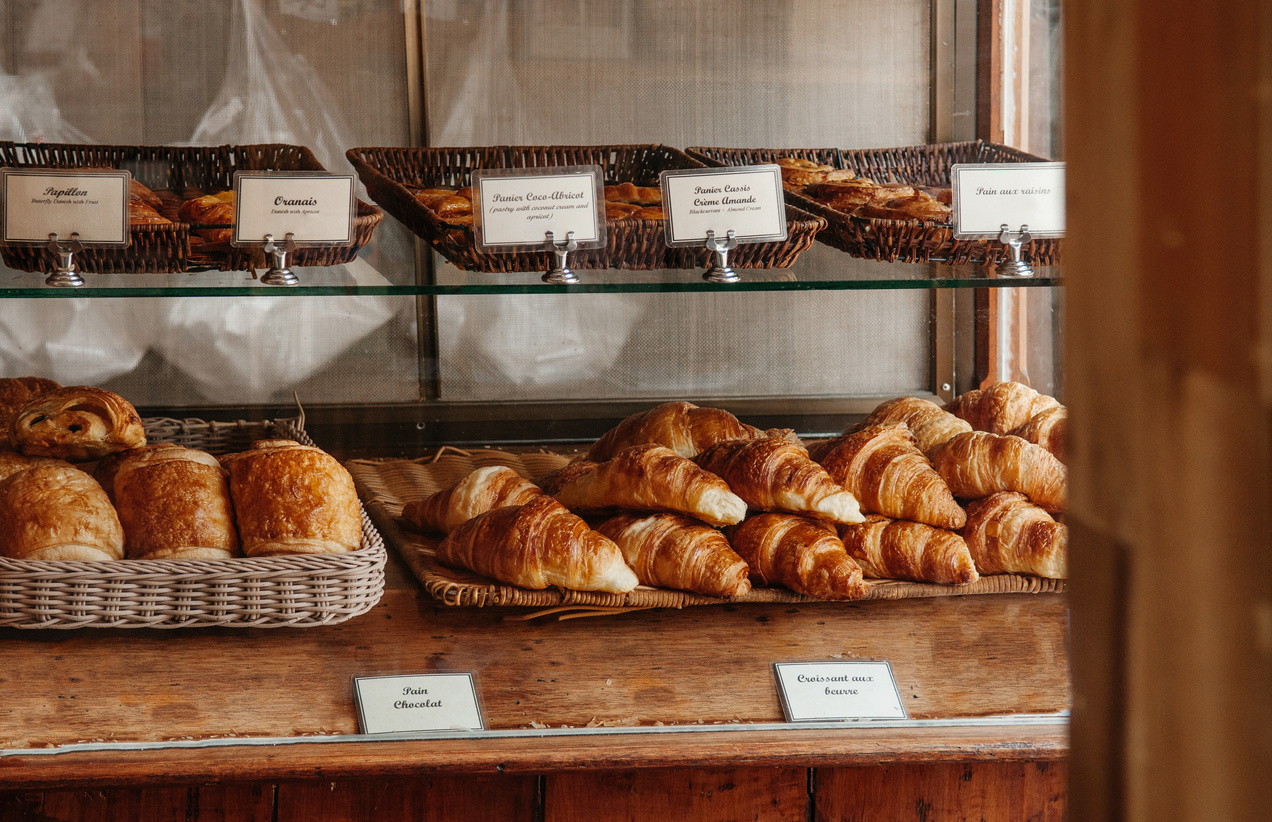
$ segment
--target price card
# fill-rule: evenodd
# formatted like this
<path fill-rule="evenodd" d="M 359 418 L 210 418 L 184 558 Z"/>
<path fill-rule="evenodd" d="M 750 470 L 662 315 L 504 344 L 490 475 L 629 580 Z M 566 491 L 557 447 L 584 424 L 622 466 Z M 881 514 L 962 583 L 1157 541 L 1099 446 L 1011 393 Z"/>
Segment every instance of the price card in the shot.
<path fill-rule="evenodd" d="M 470 673 L 447 673 L 367 677 L 354 677 L 355 694 L 362 732 L 368 734 L 403 732 L 459 730 L 482 730 L 484 726 L 478 701 L 474 676 Z"/>
<path fill-rule="evenodd" d="M 906 714 L 888 662 L 855 662 L 821 662 L 775 663 L 774 668 L 783 709 L 789 722 L 870 719 L 905 719 Z"/>
<path fill-rule="evenodd" d="M 775 164 L 715 169 L 666 170 L 660 174 L 666 218 L 666 241 L 669 246 L 702 245 L 711 230 L 721 241 L 731 229 L 740 243 L 748 243 L 785 240 L 787 236 L 786 216 L 780 170 Z"/>
<path fill-rule="evenodd" d="M 1060 162 L 1040 163 L 955 164 L 951 170 L 955 236 L 960 239 L 998 237 L 1005 223 L 1012 232 L 1019 231 L 1022 225 L 1027 225 L 1030 234 L 1035 237 L 1060 237 L 1065 233 L 1065 164 Z"/>
<path fill-rule="evenodd" d="M 475 241 L 478 249 L 488 254 L 543 246 L 547 232 L 552 232 L 555 243 L 565 243 L 571 231 L 579 248 L 599 248 L 605 245 L 605 223 L 599 207 L 604 201 L 602 170 L 598 165 L 516 169 L 490 169 L 472 172 Z"/>
<path fill-rule="evenodd" d="M 348 246 L 354 241 L 353 224 L 355 209 L 355 179 L 353 175 L 339 175 L 317 172 L 241 171 L 234 174 L 236 213 L 233 246 L 262 245 L 268 233 L 281 240 L 290 232 L 297 246 Z"/>
<path fill-rule="evenodd" d="M 48 243 L 50 233 L 56 233 L 60 241 L 70 241 L 73 234 L 78 233 L 80 242 L 86 245 L 127 246 L 129 242 L 128 209 L 131 174 L 127 171 L 28 169 L 7 168 L 0 170 L 0 190 L 3 194 L 3 240 L 12 243 Z"/>

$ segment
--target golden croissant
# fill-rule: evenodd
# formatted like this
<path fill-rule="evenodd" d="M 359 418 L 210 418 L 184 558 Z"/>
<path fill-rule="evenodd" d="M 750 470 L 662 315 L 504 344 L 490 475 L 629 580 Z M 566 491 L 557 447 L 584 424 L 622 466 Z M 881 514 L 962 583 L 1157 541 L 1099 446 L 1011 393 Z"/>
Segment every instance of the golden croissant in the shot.
<path fill-rule="evenodd" d="M 979 575 L 967 545 L 961 536 L 953 532 L 914 522 L 872 515 L 867 517 L 866 523 L 838 526 L 838 533 L 847 551 L 859 563 L 866 577 L 899 579 L 946 584 L 964 584 L 976 581 Z"/>
<path fill-rule="evenodd" d="M 596 529 L 617 545 L 629 565 L 643 584 L 691 591 L 709 596 L 730 597 L 743 595 L 750 590 L 747 564 L 732 548 L 721 532 L 689 517 L 678 514 L 661 513 L 652 515 L 622 514 L 604 522 Z"/>
<path fill-rule="evenodd" d="M 583 461 L 569 465 L 544 480 L 544 490 L 573 512 L 591 512 L 615 509 L 683 513 L 717 526 L 736 524 L 746 516 L 746 503 L 730 490 L 726 482 L 668 448 L 657 445 L 645 445 L 624 449 L 609 460 L 599 463 Z"/>
<path fill-rule="evenodd" d="M 1063 463 L 1066 458 L 1065 446 L 1067 431 L 1067 409 L 1063 406 L 1056 406 L 1036 414 L 1024 423 L 1013 429 L 1010 433 L 1033 443 L 1040 445 L 1057 457 Z"/>
<path fill-rule="evenodd" d="M 857 499 L 840 485 L 798 445 L 782 439 L 765 438 L 754 440 L 719 443 L 700 454 L 695 460 L 701 467 L 725 480 L 733 491 L 750 507 L 759 510 L 802 514 L 834 522 L 861 522 L 862 517 Z"/>
<path fill-rule="evenodd" d="M 542 589 L 553 586 L 577 590 L 625 593 L 637 587 L 638 578 L 626 564 L 617 546 L 607 537 L 590 529 L 584 521 L 549 496 L 540 493 L 524 505 L 500 507 L 479 515 L 453 529 L 437 548 L 437 558 L 444 563 L 465 568 L 506 583 L 530 589 Z"/>
<path fill-rule="evenodd" d="M 799 593 L 827 600 L 848 600 L 864 598 L 869 590 L 863 579 L 861 568 L 848 554 L 832 525 L 797 515 L 771 513 L 754 515 L 728 531 L 734 549 L 748 565 L 752 582 L 761 585 L 779 584 Z"/>
<path fill-rule="evenodd" d="M 19 378 L 0 378 L 0 450 L 12 447 L 9 434 L 11 421 L 21 407 L 34 398 L 61 387 L 58 383 L 44 378 L 34 377 L 23 377 Z"/>
<path fill-rule="evenodd" d="M 124 556 L 124 533 L 117 514 L 104 490 L 91 476 L 77 468 L 48 461 L 15 472 L 0 482 L 0 555 L 13 559 L 72 561 L 118 560 Z"/>
<path fill-rule="evenodd" d="M 882 403 L 864 420 L 867 425 L 903 422 L 911 429 L 920 450 L 926 453 L 934 446 L 949 439 L 958 434 L 973 430 L 970 423 L 946 411 L 931 401 L 913 397 L 902 397 Z"/>
<path fill-rule="evenodd" d="M 766 436 L 765 432 L 740 422 L 734 415 L 721 409 L 701 407 L 684 401 L 664 403 L 646 411 L 628 417 L 596 441 L 586 458 L 593 462 L 602 462 L 611 458 L 621 450 L 635 445 L 658 444 L 670 448 L 682 457 L 691 458 L 712 445 L 724 441 L 751 439 Z"/>
<path fill-rule="evenodd" d="M 73 386 L 53 390 L 35 397 L 18 409 L 11 422 L 10 435 L 15 449 L 27 455 L 44 456 L 76 461 L 94 460 L 114 452 L 146 445 L 145 431 L 136 409 L 126 400 L 113 392 L 86 386 Z"/>
<path fill-rule="evenodd" d="M 969 422 L 975 430 L 1003 434 L 1024 423 L 1040 412 L 1060 404 L 1052 397 L 1041 394 L 1028 386 L 1014 382 L 999 382 L 987 388 L 967 392 L 944 406 L 945 410 Z"/>
<path fill-rule="evenodd" d="M 963 530 L 963 536 L 979 569 L 984 573 L 1024 573 L 1050 578 L 1064 579 L 1067 575 L 1067 527 L 1056 521 L 1043 509 L 1029 502 L 1023 494 L 1004 491 L 969 504 L 967 525 Z"/>
<path fill-rule="evenodd" d="M 943 480 L 917 446 L 907 424 L 900 422 L 882 425 L 867 425 L 854 432 L 832 440 L 818 460 L 832 479 L 854 495 L 865 511 L 882 514 L 892 518 L 916 521 L 936 527 L 957 530 L 965 524 L 966 516 Z"/>
<path fill-rule="evenodd" d="M 538 486 L 523 478 L 508 466 L 485 466 L 470 472 L 466 477 L 426 498 L 409 501 L 404 507 L 402 517 L 414 530 L 447 533 L 472 518 L 495 508 L 512 505 L 521 505 L 542 493 Z"/>
<path fill-rule="evenodd" d="M 978 499 L 1002 491 L 1016 491 L 1024 494 L 1037 504 L 1051 511 L 1064 511 L 1067 497 L 1067 473 L 1064 465 L 1046 449 L 1015 436 L 976 431 L 959 435 L 933 449 L 929 456 L 937 470 L 955 496 L 966 499 Z"/>

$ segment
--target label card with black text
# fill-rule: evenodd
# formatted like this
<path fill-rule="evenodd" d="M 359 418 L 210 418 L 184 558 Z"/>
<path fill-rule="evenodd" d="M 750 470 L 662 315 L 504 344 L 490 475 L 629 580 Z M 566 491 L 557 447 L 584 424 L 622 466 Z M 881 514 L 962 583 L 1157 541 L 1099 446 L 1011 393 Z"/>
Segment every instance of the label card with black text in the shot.
<path fill-rule="evenodd" d="M 463 730 L 482 730 L 484 726 L 473 673 L 443 673 L 368 677 L 354 677 L 354 686 L 362 734 L 406 732 Z"/>
<path fill-rule="evenodd" d="M 474 231 L 477 248 L 486 253 L 510 252 L 529 247 L 543 248 L 547 232 L 552 232 L 554 243 L 565 243 L 571 231 L 579 249 L 601 248 L 605 245 L 604 197 L 602 169 L 597 165 L 583 166 L 479 170 L 472 173 Z"/>
<path fill-rule="evenodd" d="M 1065 234 L 1065 164 L 1061 162 L 1030 163 L 955 164 L 951 169 L 955 237 L 962 239 L 998 237 L 1004 223 L 1014 233 L 1025 224 L 1033 237 L 1059 237 Z"/>
<path fill-rule="evenodd" d="M 3 194 L 3 240 L 14 243 L 47 243 L 52 232 L 62 241 L 70 241 L 72 234 L 78 233 L 80 242 L 85 245 L 126 246 L 129 242 L 128 211 L 131 174 L 126 171 L 102 171 L 7 168 L 0 170 L 0 190 Z"/>
<path fill-rule="evenodd" d="M 783 709 L 789 722 L 873 719 L 906 719 L 906 713 L 888 662 L 854 661 L 850 662 L 821 662 L 775 663 L 774 669 Z"/>
<path fill-rule="evenodd" d="M 722 241 L 731 229 L 740 244 L 784 240 L 787 236 L 786 215 L 780 169 L 777 165 L 756 165 L 717 169 L 664 170 L 660 175 L 664 211 L 666 215 L 666 241 L 669 246 L 702 245 L 711 230 Z"/>
<path fill-rule="evenodd" d="M 266 234 L 271 234 L 280 241 L 290 232 L 297 246 L 348 246 L 354 241 L 353 226 L 355 207 L 355 176 L 316 172 L 239 171 L 234 174 L 236 208 L 235 231 L 231 243 L 236 246 L 262 245 Z"/>

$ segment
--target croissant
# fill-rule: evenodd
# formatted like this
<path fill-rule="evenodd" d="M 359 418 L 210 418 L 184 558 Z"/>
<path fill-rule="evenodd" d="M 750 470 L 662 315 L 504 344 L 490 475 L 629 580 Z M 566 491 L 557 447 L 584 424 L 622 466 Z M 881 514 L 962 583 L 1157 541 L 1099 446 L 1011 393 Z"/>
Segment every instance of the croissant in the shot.
<path fill-rule="evenodd" d="M 848 554 L 833 527 L 823 522 L 789 514 L 757 514 L 731 529 L 730 540 L 734 549 L 748 565 L 752 582 L 761 585 L 779 584 L 799 593 L 827 600 L 843 600 L 860 599 L 869 593 L 860 567 Z"/>
<path fill-rule="evenodd" d="M 71 464 L 63 460 L 43 457 L 29 457 L 14 451 L 0 451 L 0 481 L 20 471 L 33 467 L 45 465 L 52 465 L 70 468 Z"/>
<path fill-rule="evenodd" d="M 163 200 L 148 187 L 134 179 L 130 179 L 129 184 L 130 188 L 129 193 L 130 203 L 140 203 L 145 205 L 156 211 L 163 207 Z"/>
<path fill-rule="evenodd" d="M 764 437 L 764 431 L 742 423 L 733 414 L 720 409 L 699 407 L 689 402 L 668 402 L 627 418 L 601 437 L 592 447 L 587 457 L 591 462 L 602 462 L 611 458 L 619 451 L 635 445 L 652 444 L 664 445 L 683 457 L 693 458 L 701 451 L 719 442 Z"/>
<path fill-rule="evenodd" d="M 691 591 L 709 596 L 724 597 L 741 596 L 750 590 L 747 564 L 732 548 L 723 533 L 691 518 L 677 514 L 660 513 L 651 515 L 623 514 L 603 522 L 596 530 L 617 544 L 626 561 L 643 584 Z"/>
<path fill-rule="evenodd" d="M 1061 462 L 1065 462 L 1065 445 L 1067 430 L 1067 409 L 1058 405 L 1038 413 L 1022 424 L 1013 429 L 1009 433 L 1041 446 L 1057 457 Z"/>
<path fill-rule="evenodd" d="M 443 563 L 463 567 L 509 584 L 532 589 L 542 589 L 553 586 L 577 590 L 627 593 L 639 584 L 636 575 L 626 564 L 617 546 L 606 537 L 590 529 L 584 521 L 567 510 L 552 497 L 540 494 L 522 506 L 506 506 L 486 512 L 456 527 L 437 547 L 437 558 Z"/>
<path fill-rule="evenodd" d="M 336 459 L 320 449 L 284 439 L 255 442 L 250 450 L 220 457 L 220 462 L 229 472 L 229 487 L 244 555 L 251 557 L 296 554 L 342 553 L 357 550 L 361 542 L 361 511 L 352 477 Z"/>
<path fill-rule="evenodd" d="M 1040 446 L 1015 436 L 977 431 L 961 434 L 934 448 L 930 454 L 931 461 L 956 497 L 978 499 L 1000 491 L 1016 491 L 1024 494 L 1035 503 L 1051 511 L 1063 511 L 1066 503 L 1066 469 L 1055 456 Z"/>
<path fill-rule="evenodd" d="M 957 434 L 974 430 L 968 422 L 946 411 L 931 401 L 913 397 L 902 397 L 882 403 L 864 420 L 867 425 L 903 422 L 911 429 L 920 450 L 926 453 L 934 446 L 951 438 Z"/>
<path fill-rule="evenodd" d="M 35 377 L 23 377 L 19 378 L 0 378 L 0 450 L 11 447 L 10 436 L 10 425 L 19 408 L 34 398 L 61 387 L 58 383 L 47 379 Z"/>
<path fill-rule="evenodd" d="M 859 563 L 866 577 L 900 579 L 943 584 L 964 584 L 976 581 L 980 577 L 967 545 L 959 534 L 919 523 L 870 515 L 865 523 L 839 526 L 838 533 L 847 551 Z"/>
<path fill-rule="evenodd" d="M 118 560 L 124 556 L 124 534 L 119 520 L 105 492 L 91 476 L 72 466 L 41 464 L 14 473 L 0 482 L 0 555 L 13 559 L 28 560 L 83 561 Z"/>
<path fill-rule="evenodd" d="M 619 509 L 683 513 L 717 526 L 740 523 L 746 514 L 746 503 L 733 492 L 725 481 L 668 448 L 657 445 L 644 445 L 625 449 L 606 462 L 577 461 L 544 479 L 544 489 L 570 510 L 580 513 Z"/>
<path fill-rule="evenodd" d="M 32 399 L 19 409 L 10 424 L 10 436 L 16 449 L 27 455 L 46 456 L 75 461 L 93 460 L 113 452 L 146 445 L 145 431 L 136 409 L 124 398 L 105 389 L 83 386 L 73 386 L 53 390 Z"/>
<path fill-rule="evenodd" d="M 862 517 L 857 499 L 840 485 L 799 446 L 786 440 L 766 438 L 762 439 L 720 443 L 699 454 L 695 460 L 702 468 L 721 477 L 748 506 L 760 510 L 803 514 L 835 522 L 861 522 Z"/>
<path fill-rule="evenodd" d="M 125 555 L 130 559 L 223 559 L 240 554 L 226 472 L 212 454 L 169 443 L 163 443 L 119 453 L 99 464 L 96 474 L 115 506 L 125 534 Z"/>
<path fill-rule="evenodd" d="M 955 500 L 946 484 L 917 446 L 908 426 L 901 422 L 884 425 L 867 425 L 857 431 L 832 440 L 824 454 L 817 459 L 833 480 L 855 496 L 866 511 L 880 513 L 892 518 L 911 520 L 937 527 L 957 530 L 965 524 L 966 514 Z"/>
<path fill-rule="evenodd" d="M 475 470 L 454 484 L 422 500 L 412 500 L 405 505 L 401 516 L 416 530 L 447 533 L 472 518 L 495 508 L 511 505 L 521 505 L 542 493 L 538 486 L 523 478 L 507 466 L 486 466 Z"/>
<path fill-rule="evenodd" d="M 1020 493 L 1002 492 L 971 503 L 968 509 L 968 522 L 962 533 L 976 563 L 982 573 L 1025 573 L 1049 578 L 1064 579 L 1067 575 L 1067 527 L 1056 521 L 1043 509 L 1031 503 Z"/>
<path fill-rule="evenodd" d="M 985 389 L 979 389 L 967 392 L 944 406 L 945 410 L 969 422 L 975 430 L 1001 434 L 1007 433 L 1040 412 L 1059 405 L 1057 400 L 1020 383 L 1012 382 L 999 382 Z"/>

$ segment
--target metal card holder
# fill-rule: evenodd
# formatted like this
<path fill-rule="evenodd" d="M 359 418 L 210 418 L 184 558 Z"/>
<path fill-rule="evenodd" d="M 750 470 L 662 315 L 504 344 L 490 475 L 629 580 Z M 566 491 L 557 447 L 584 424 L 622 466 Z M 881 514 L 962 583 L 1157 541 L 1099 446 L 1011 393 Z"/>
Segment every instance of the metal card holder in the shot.
<path fill-rule="evenodd" d="M 556 262 L 554 266 L 540 278 L 546 283 L 559 285 L 566 284 L 577 284 L 580 280 L 567 265 L 567 257 L 569 253 L 578 249 L 578 243 L 575 239 L 575 231 L 568 231 L 565 243 L 557 243 L 554 238 L 554 231 L 545 231 L 545 249 L 554 254 Z"/>
<path fill-rule="evenodd" d="M 299 285 L 299 279 L 288 266 L 288 256 L 297 250 L 293 232 L 288 232 L 282 243 L 276 242 L 274 234 L 265 234 L 264 239 L 264 251 L 273 263 L 261 279 L 262 284 L 269 285 L 294 286 Z"/>
<path fill-rule="evenodd" d="M 736 283 L 741 279 L 728 264 L 728 253 L 739 245 L 735 231 L 731 229 L 727 231 L 726 239 L 720 240 L 716 238 L 714 230 L 708 230 L 704 246 L 713 253 L 713 257 L 703 274 L 703 280 L 714 283 Z"/>
<path fill-rule="evenodd" d="M 1021 225 L 1019 232 L 1011 232 L 1007 223 L 1003 223 L 997 240 L 1007 247 L 1009 256 L 1000 263 L 996 270 L 999 275 L 1014 277 L 1032 277 L 1034 273 L 1028 261 L 1023 258 L 1023 247 L 1029 244 L 1032 240 L 1028 225 Z"/>
<path fill-rule="evenodd" d="M 53 259 L 53 272 L 45 279 L 45 284 L 52 287 L 62 287 L 77 288 L 85 285 L 85 281 L 80 275 L 74 261 L 74 255 L 83 251 L 83 246 L 80 242 L 78 232 L 73 232 L 69 242 L 62 242 L 56 233 L 49 233 L 49 241 L 46 247 Z"/>

